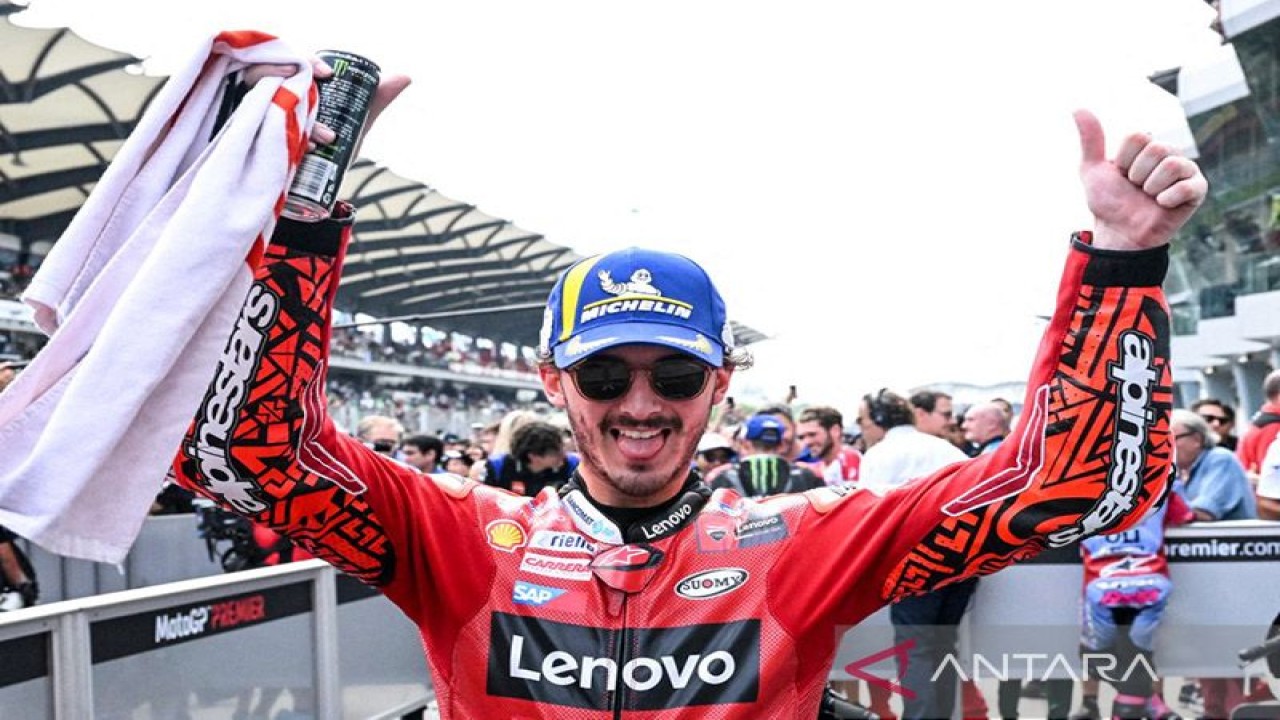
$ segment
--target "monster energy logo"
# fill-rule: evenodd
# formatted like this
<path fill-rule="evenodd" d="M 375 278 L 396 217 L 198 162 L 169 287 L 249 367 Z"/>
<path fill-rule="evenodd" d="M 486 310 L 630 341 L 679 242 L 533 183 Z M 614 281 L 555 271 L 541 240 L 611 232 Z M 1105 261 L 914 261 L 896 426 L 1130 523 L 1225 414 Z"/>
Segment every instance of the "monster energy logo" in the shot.
<path fill-rule="evenodd" d="M 332 65 L 335 77 L 340 77 L 347 71 L 350 66 L 350 62 L 346 59 L 340 58 L 334 61 Z"/>
<path fill-rule="evenodd" d="M 778 456 L 768 455 L 758 455 L 745 458 L 742 462 L 741 470 L 744 476 L 744 490 L 747 494 L 755 496 L 762 496 L 776 493 L 785 481 L 785 474 L 788 469 L 785 463 Z"/>

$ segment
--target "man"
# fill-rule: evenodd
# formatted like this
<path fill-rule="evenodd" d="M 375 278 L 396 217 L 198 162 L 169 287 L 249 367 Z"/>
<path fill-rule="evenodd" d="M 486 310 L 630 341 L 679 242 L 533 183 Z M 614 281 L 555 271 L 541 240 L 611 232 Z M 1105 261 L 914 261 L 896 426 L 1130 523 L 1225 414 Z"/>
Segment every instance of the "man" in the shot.
<path fill-rule="evenodd" d="M 733 490 L 737 495 L 757 499 L 779 494 L 801 492 L 825 486 L 823 480 L 808 469 L 786 459 L 783 454 L 785 426 L 776 415 L 759 413 L 750 417 L 743 427 L 744 456 L 714 476 L 710 483 L 710 488 L 725 488 Z"/>
<path fill-rule="evenodd" d="M 804 409 L 797 420 L 796 435 L 814 461 L 805 465 L 811 468 L 829 485 L 857 482 L 861 453 L 844 443 L 843 415 L 831 406 L 815 406 Z"/>
<path fill-rule="evenodd" d="M 923 390 L 912 394 L 909 399 L 914 418 L 914 424 L 917 430 L 926 434 L 945 438 L 948 429 L 954 421 L 952 396 L 941 391 Z"/>
<path fill-rule="evenodd" d="M 1198 399 L 1190 405 L 1190 409 L 1200 415 L 1210 427 L 1219 437 L 1218 446 L 1233 452 L 1237 451 L 1238 441 L 1235 432 L 1236 413 L 1232 406 L 1221 400 L 1209 397 Z"/>
<path fill-rule="evenodd" d="M 39 588 L 34 569 L 26 555 L 16 543 L 18 536 L 3 526 L 0 526 L 0 612 L 18 609 L 35 605 L 39 596 Z"/>
<path fill-rule="evenodd" d="M 1255 492 L 1258 515 L 1259 519 L 1272 520 L 1280 520 L 1280 440 L 1273 441 L 1264 457 L 1261 474 Z"/>
<path fill-rule="evenodd" d="M 1203 200 L 1206 185 L 1195 164 L 1139 133 L 1122 140 L 1115 158 L 1107 159 L 1101 125 L 1083 110 L 1076 117 L 1082 142 L 1081 176 L 1095 228 L 1070 246 L 1058 307 L 1029 382 L 1029 421 L 1020 423 L 1018 441 L 981 463 L 962 463 L 880 495 L 831 487 L 757 502 L 700 484 L 690 464 L 713 407 L 725 399 L 733 373 L 750 365 L 750 355 L 735 345 L 722 298 L 703 268 L 683 256 L 632 248 L 583 259 L 560 275 L 547 301 L 538 368 L 547 400 L 566 413 L 582 454 L 578 470 L 565 486 L 527 499 L 450 474 L 423 476 L 337 432 L 323 400 L 329 320 L 352 223 L 352 208 L 341 204 L 333 218 L 314 225 L 280 221 L 207 399 L 227 412 L 202 407 L 175 460 L 175 473 L 212 497 L 284 532 L 316 555 L 384 592 L 421 630 L 443 717 L 668 718 L 815 718 L 839 639 L 836 629 L 856 624 L 884 605 L 1095 533 L 1116 531 L 1142 516 L 1164 494 L 1167 473 L 1168 317 L 1161 290 L 1169 239 Z M 408 82 L 403 76 L 383 75 L 373 116 Z M 1087 438 L 1061 430 L 1074 421 L 1101 423 Z M 1064 406 L 1067 388 L 1091 388 Z M 1114 424 L 1120 412 L 1151 422 Z M 1113 463 L 1103 448 L 1125 447 Z"/>
<path fill-rule="evenodd" d="M 562 428 L 550 422 L 541 420 L 535 420 L 520 426 L 513 434 L 510 454 L 495 454 L 489 458 L 490 470 L 488 484 L 522 495 L 535 496 L 545 487 L 558 488 L 571 478 L 579 462 L 579 456 L 566 452 Z"/>
<path fill-rule="evenodd" d="M 390 417 L 379 415 L 370 415 L 362 418 L 357 424 L 356 437 L 367 447 L 379 453 L 393 457 L 397 456 L 404 429 L 400 422 Z"/>
<path fill-rule="evenodd" d="M 951 718 L 957 687 L 956 676 L 948 671 L 938 672 L 948 656 L 957 651 L 958 627 L 976 587 L 977 579 L 971 578 L 948 584 L 932 592 L 901 598 L 890 607 L 895 645 L 911 644 L 905 655 L 895 655 L 901 684 L 913 692 L 904 696 L 902 718 Z M 948 466 L 968 460 L 965 454 L 943 439 L 920 431 L 913 425 L 914 410 L 906 399 L 883 388 L 877 393 L 863 396 L 857 421 L 868 446 L 862 462 L 860 487 L 880 495 L 884 495 Z"/>
<path fill-rule="evenodd" d="M 764 406 L 755 414 L 760 415 L 771 415 L 775 417 L 782 423 L 783 433 L 778 449 L 781 456 L 789 462 L 794 461 L 804 454 L 805 448 L 797 439 L 795 420 L 789 406 L 782 404 Z"/>
<path fill-rule="evenodd" d="M 731 441 L 719 433 L 705 432 L 700 440 L 696 449 L 694 463 L 704 480 L 709 482 L 713 476 L 729 466 L 738 457 Z"/>
<path fill-rule="evenodd" d="M 1251 478 L 1256 479 L 1261 472 L 1262 462 L 1269 447 L 1280 433 L 1280 369 L 1271 371 L 1264 379 L 1263 390 L 1266 400 L 1257 413 L 1251 418 L 1250 425 L 1240 439 L 1236 450 L 1237 456 Z"/>
<path fill-rule="evenodd" d="M 1165 528 L 1191 522 L 1194 517 L 1189 507 L 1177 493 L 1171 493 L 1167 502 L 1157 507 L 1136 526 L 1122 533 L 1093 536 L 1079 544 L 1085 572 L 1082 605 L 1081 650 L 1089 654 L 1114 658 L 1116 668 L 1132 668 L 1138 661 L 1154 669 L 1155 635 L 1171 594 L 1172 586 L 1165 550 Z M 1180 720 L 1169 708 L 1158 691 L 1162 684 L 1148 672 L 1101 673 L 1095 668 L 1088 671 L 1083 684 L 1081 711 L 1071 715 L 1072 720 L 1099 720 L 1101 716 L 1098 703 L 1098 675 L 1103 675 L 1116 689 L 1110 717 L 1122 719 Z M 1050 680 L 1051 687 L 1071 689 L 1070 680 Z M 1070 691 L 1064 700 L 1070 703 Z"/>
<path fill-rule="evenodd" d="M 1199 521 L 1250 519 L 1258 517 L 1253 488 L 1239 460 L 1227 450 L 1217 446 L 1217 436 L 1197 413 L 1182 408 L 1172 412 L 1171 429 L 1173 433 L 1178 481 L 1175 486 L 1185 497 Z"/>
<path fill-rule="evenodd" d="M 1010 432 L 1010 416 L 1002 405 L 996 402 L 987 402 L 974 405 L 966 412 L 962 425 L 965 435 L 965 439 L 973 448 L 974 455 L 981 455 L 995 450 Z"/>
<path fill-rule="evenodd" d="M 402 459 L 408 464 L 423 473 L 431 473 L 440 472 L 443 459 L 446 451 L 445 444 L 438 436 L 418 434 L 410 436 L 404 439 L 400 448 Z"/>
<path fill-rule="evenodd" d="M 1197 521 L 1253 519 L 1258 516 L 1254 490 L 1239 458 L 1226 449 L 1217 446 L 1217 436 L 1199 414 L 1184 408 L 1172 411 L 1170 425 L 1174 440 L 1174 455 L 1177 477 L 1174 487 L 1188 502 Z M 1243 685 L 1239 678 L 1198 678 L 1203 697 L 1205 717 L 1228 717 L 1232 708 L 1244 701 Z"/>

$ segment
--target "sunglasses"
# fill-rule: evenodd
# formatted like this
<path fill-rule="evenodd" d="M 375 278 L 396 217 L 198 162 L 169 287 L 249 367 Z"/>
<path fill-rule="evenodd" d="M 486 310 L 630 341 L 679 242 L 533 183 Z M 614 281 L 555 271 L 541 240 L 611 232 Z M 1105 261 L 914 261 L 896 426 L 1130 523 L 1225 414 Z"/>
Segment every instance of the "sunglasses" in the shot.
<path fill-rule="evenodd" d="M 1202 419 L 1209 423 L 1215 423 L 1220 424 L 1228 422 L 1228 419 L 1224 416 L 1217 416 L 1213 415 L 1201 414 Z"/>
<path fill-rule="evenodd" d="M 675 401 L 688 400 L 700 395 L 706 385 L 711 369 L 708 365 L 687 357 L 671 357 L 660 359 L 647 368 L 633 368 L 620 358 L 609 356 L 584 360 L 568 369 L 580 394 L 593 401 L 611 401 L 624 397 L 630 389 L 636 372 L 643 372 L 648 375 L 651 388 L 662 398 Z"/>

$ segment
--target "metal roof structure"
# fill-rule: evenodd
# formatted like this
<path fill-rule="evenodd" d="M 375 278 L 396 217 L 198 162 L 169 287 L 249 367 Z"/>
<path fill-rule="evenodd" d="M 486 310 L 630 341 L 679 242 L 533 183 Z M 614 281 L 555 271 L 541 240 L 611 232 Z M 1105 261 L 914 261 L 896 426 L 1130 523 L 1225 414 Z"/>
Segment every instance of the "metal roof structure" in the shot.
<path fill-rule="evenodd" d="M 338 297 L 341 310 L 528 346 L 537 345 L 543 304 L 558 274 L 582 256 L 569 249 L 445 195 L 421 183 L 397 175 L 363 157 L 352 165 L 344 180 L 343 194 L 359 208 Z M 8 18 L 26 7 L 0 0 L 0 241 L 42 257 L 69 222 L 167 78 L 140 74 L 137 57 L 94 45 L 65 28 L 39 29 L 16 25 Z M 765 338 L 759 332 L 735 323 L 738 341 L 746 345 Z"/>

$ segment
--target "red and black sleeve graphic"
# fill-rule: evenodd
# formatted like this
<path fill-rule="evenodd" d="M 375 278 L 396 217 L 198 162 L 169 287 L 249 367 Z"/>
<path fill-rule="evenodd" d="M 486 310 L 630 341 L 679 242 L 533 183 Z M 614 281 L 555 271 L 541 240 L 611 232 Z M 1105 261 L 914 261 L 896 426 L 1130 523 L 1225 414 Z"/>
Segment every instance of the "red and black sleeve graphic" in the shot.
<path fill-rule="evenodd" d="M 337 286 L 342 257 L 293 249 L 285 243 L 273 243 L 268 249 L 209 388 L 174 462 L 173 473 L 186 485 L 254 521 L 287 535 L 307 551 L 370 584 L 385 584 L 392 575 L 394 554 L 381 525 L 359 493 L 365 488 L 350 467 L 352 439 L 341 437 L 324 410 L 325 361 L 328 349 L 330 308 Z"/>
<path fill-rule="evenodd" d="M 1105 268 L 1117 260 L 1076 252 L 1059 296 L 1059 309 L 1043 343 L 1017 428 L 995 453 L 943 470 L 926 492 L 941 514 L 920 513 L 935 524 L 890 573 L 882 592 L 886 600 L 923 592 L 963 577 L 989 573 L 1050 547 L 1069 545 L 1089 535 L 1115 531 L 1138 521 L 1168 490 L 1171 468 L 1169 414 L 1173 399 L 1169 352 L 1169 317 L 1158 282 L 1134 287 L 1087 284 L 1091 280 L 1109 281 Z M 1162 269 L 1139 274 L 1164 277 Z M 1086 266 L 1097 261 L 1104 270 Z"/>

